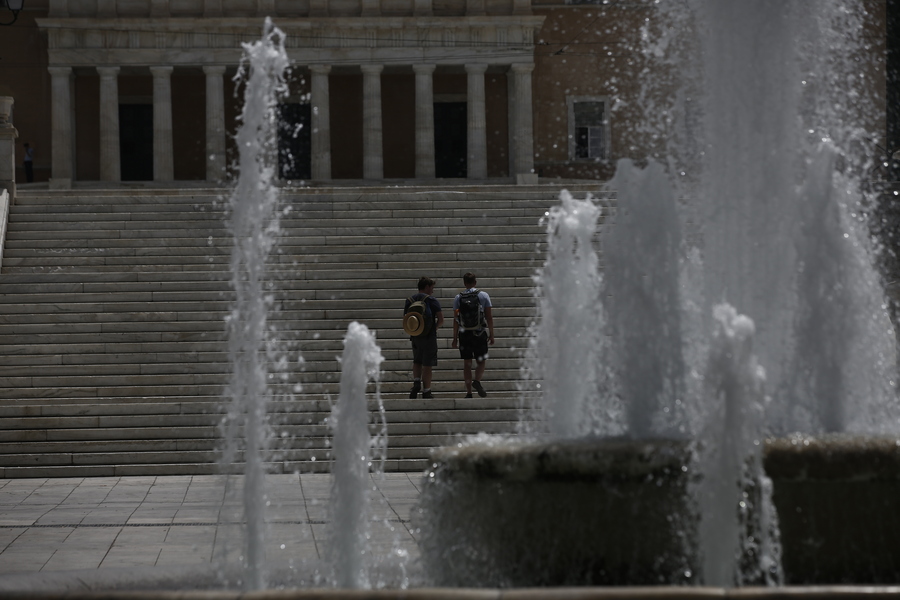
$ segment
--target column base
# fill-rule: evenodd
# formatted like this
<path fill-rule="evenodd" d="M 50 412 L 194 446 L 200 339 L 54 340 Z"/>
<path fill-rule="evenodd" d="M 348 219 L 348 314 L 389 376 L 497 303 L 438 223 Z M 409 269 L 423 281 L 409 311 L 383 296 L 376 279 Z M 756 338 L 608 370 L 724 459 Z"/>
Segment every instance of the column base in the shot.
<path fill-rule="evenodd" d="M 49 189 L 72 189 L 72 178 L 49 178 Z"/>
<path fill-rule="evenodd" d="M 16 196 L 16 185 L 15 181 L 9 180 L 0 180 L 0 195 L 5 190 L 9 192 L 10 203 L 13 204 Z M 3 218 L 2 212 L 0 212 L 0 218 Z"/>
<path fill-rule="evenodd" d="M 539 183 L 538 175 L 535 173 L 525 173 L 521 174 L 516 174 L 516 185 L 535 185 Z"/>

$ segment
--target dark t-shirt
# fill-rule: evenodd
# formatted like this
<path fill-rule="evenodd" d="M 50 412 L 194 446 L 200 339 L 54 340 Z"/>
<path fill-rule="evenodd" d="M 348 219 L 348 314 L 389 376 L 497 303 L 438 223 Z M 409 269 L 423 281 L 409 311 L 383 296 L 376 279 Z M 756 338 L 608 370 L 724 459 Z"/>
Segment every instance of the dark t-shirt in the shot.
<path fill-rule="evenodd" d="M 406 313 L 411 303 L 421 299 L 427 296 L 426 303 L 430 309 L 436 325 L 437 322 L 437 314 L 443 311 L 442 310 L 439 302 L 434 296 L 428 296 L 425 294 L 420 292 L 413 295 L 405 301 L 404 310 L 404 314 Z M 427 336 L 436 336 L 437 328 L 433 325 Z"/>

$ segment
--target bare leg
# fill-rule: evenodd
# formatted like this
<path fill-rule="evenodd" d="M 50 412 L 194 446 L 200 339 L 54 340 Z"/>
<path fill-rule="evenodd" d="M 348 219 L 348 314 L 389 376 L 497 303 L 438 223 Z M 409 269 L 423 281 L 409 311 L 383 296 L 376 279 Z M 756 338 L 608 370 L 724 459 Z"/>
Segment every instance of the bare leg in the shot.
<path fill-rule="evenodd" d="M 427 390 L 431 388 L 432 376 L 432 366 L 420 366 L 422 382 L 423 389 Z"/>
<path fill-rule="evenodd" d="M 467 395 L 472 393 L 472 359 L 464 359 L 464 379 Z"/>
<path fill-rule="evenodd" d="M 477 362 L 474 379 L 480 382 L 482 378 L 485 371 L 486 361 Z"/>

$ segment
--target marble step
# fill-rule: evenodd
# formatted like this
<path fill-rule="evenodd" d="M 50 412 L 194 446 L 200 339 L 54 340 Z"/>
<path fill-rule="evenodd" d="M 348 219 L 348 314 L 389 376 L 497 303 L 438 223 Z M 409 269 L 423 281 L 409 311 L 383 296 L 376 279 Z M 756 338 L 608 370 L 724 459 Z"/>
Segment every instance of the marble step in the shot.
<path fill-rule="evenodd" d="M 279 237 L 277 247 L 281 253 L 290 253 L 289 248 L 295 246 L 358 246 L 365 252 L 373 251 L 372 246 L 402 246 L 406 248 L 439 248 L 445 243 L 478 248 L 479 244 L 534 244 L 539 238 L 541 232 L 536 226 L 533 232 L 524 231 L 520 232 L 501 227 L 493 227 L 473 232 L 457 232 L 440 227 L 416 232 L 415 237 L 403 230 L 388 232 L 373 230 L 367 233 L 349 229 L 346 233 L 325 233 L 312 229 L 308 235 Z M 135 231 L 120 237 L 111 232 L 101 237 L 93 237 L 90 232 L 74 232 L 69 236 L 58 237 L 52 231 L 39 236 L 25 237 L 11 230 L 7 239 L 7 249 L 56 249 L 60 251 L 71 251 L 129 247 L 145 249 L 149 252 L 156 252 L 160 248 L 202 248 L 211 253 L 230 251 L 233 239 L 226 236 L 189 236 L 174 237 L 158 231 L 158 235 L 138 236 Z"/>
<path fill-rule="evenodd" d="M 444 189 L 398 189 L 389 191 L 382 188 L 354 191 L 343 189 L 282 189 L 280 196 L 283 203 L 295 205 L 326 205 L 338 210 L 376 205 L 382 206 L 414 204 L 424 208 L 440 210 L 461 202 L 463 206 L 479 203 L 506 203 L 511 206 L 519 206 L 532 202 L 557 201 L 561 190 L 566 188 L 577 197 L 582 197 L 587 193 L 600 200 L 614 198 L 614 192 L 604 190 L 602 184 L 546 185 L 537 190 L 513 186 L 499 186 L 490 190 L 477 190 Z M 179 194 L 158 190 L 154 193 L 103 193 L 95 190 L 87 191 L 74 190 L 69 194 L 55 192 L 49 193 L 38 190 L 21 190 L 17 196 L 17 204 L 48 207 L 54 205 L 101 205 L 120 210 L 124 207 L 146 204 L 152 206 L 183 205 L 201 207 L 205 206 L 225 208 L 231 190 L 221 190 L 191 194 Z"/>
<path fill-rule="evenodd" d="M 80 403 L 76 402 L 59 403 L 42 400 L 0 405 L 0 417 L 59 417 L 86 416 L 191 414 L 222 414 L 224 398 L 220 397 L 183 397 L 167 400 L 156 397 L 141 398 L 113 401 Z M 381 399 L 382 405 L 387 412 L 405 412 L 423 410 L 441 411 L 499 409 L 517 409 L 522 399 L 518 393 L 494 393 L 485 398 L 476 396 L 470 399 L 445 396 L 432 399 L 409 399 L 404 391 L 403 395 L 383 393 Z M 268 412 L 273 414 L 288 413 L 329 413 L 334 402 L 319 395 L 307 396 L 301 395 L 291 400 L 275 400 L 268 403 Z M 378 411 L 378 403 L 370 393 L 366 402 L 370 411 Z M 0 422 L 0 428 L 6 423 Z"/>
<path fill-rule="evenodd" d="M 522 216 L 498 214 L 488 214 L 475 210 L 472 214 L 453 217 L 424 214 L 418 217 L 405 214 L 401 217 L 377 215 L 362 217 L 356 215 L 339 218 L 287 218 L 279 219 L 280 234 L 288 237 L 303 236 L 312 231 L 340 234 L 348 230 L 364 231 L 376 228 L 388 232 L 399 229 L 420 231 L 432 228 L 467 228 L 506 227 L 526 231 L 539 226 L 540 214 Z M 92 234 L 102 238 L 114 230 L 122 238 L 132 231 L 145 232 L 146 238 L 156 234 L 158 230 L 165 230 L 173 237 L 195 236 L 202 232 L 213 235 L 231 237 L 225 220 L 209 219 L 204 220 L 177 218 L 165 214 L 163 218 L 151 220 L 93 219 L 77 220 L 59 219 L 51 221 L 46 219 L 30 221 L 17 219 L 10 219 L 10 229 L 16 232 L 27 232 L 33 236 L 39 232 L 60 234 L 68 237 L 77 234 Z"/>
<path fill-rule="evenodd" d="M 50 370 L 56 378 L 114 377 L 119 378 L 149 377 L 165 375 L 200 376 L 216 376 L 229 373 L 232 369 L 229 361 L 213 362 L 209 360 L 182 363 L 154 362 L 150 359 L 143 359 L 144 353 L 135 353 L 129 357 L 122 357 L 116 354 L 102 355 L 78 356 L 73 364 L 57 364 L 39 360 L 30 365 L 21 360 L 18 364 L 10 365 L 5 361 L 0 362 L 0 378 L 15 378 L 15 382 L 23 385 L 36 386 L 47 377 Z M 293 381 L 310 381 L 314 373 L 332 372 L 340 368 L 337 362 L 342 350 L 337 347 L 330 351 L 324 350 L 316 352 L 304 351 L 302 367 L 294 362 L 289 373 Z M 408 370 L 411 359 L 410 343 L 406 342 L 392 350 L 382 348 L 381 353 L 385 360 L 382 364 L 382 382 L 392 382 L 391 373 Z M 504 352 L 502 348 L 491 349 L 489 363 L 493 374 L 519 369 L 521 360 L 513 350 Z M 446 342 L 439 350 L 439 364 L 433 369 L 436 374 L 460 370 L 460 364 L 455 359 L 456 352 Z M 272 366 L 269 373 L 283 373 L 276 366 Z"/>
<path fill-rule="evenodd" d="M 141 397 L 222 396 L 228 379 L 223 375 L 219 381 L 208 382 L 199 376 L 194 377 L 198 381 L 178 384 L 171 382 L 179 376 L 157 377 L 157 381 L 146 381 L 154 376 L 146 376 L 141 383 L 130 381 L 121 385 L 89 385 L 91 377 L 84 377 L 81 386 L 23 387 L 0 389 L 0 399 L 7 401 L 31 401 L 42 398 L 60 400 L 91 400 L 102 401 L 113 398 Z M 520 383 L 518 370 L 504 371 L 494 369 L 487 372 L 484 379 L 488 394 L 509 393 L 517 391 Z M 338 394 L 339 388 L 340 372 L 322 372 L 309 376 L 316 381 L 305 381 L 300 389 L 304 393 Z M 434 394 L 443 397 L 462 397 L 462 374 L 460 369 L 451 380 L 449 372 L 447 378 L 436 377 L 433 383 Z M 409 370 L 398 372 L 398 379 L 394 381 L 382 381 L 381 386 L 384 393 L 401 393 L 410 389 Z M 282 386 L 274 386 L 273 395 L 286 397 L 298 391 L 297 384 L 293 383 Z"/>
<path fill-rule="evenodd" d="M 220 272 L 217 277 L 188 274 L 161 274 L 156 278 L 147 273 L 104 273 L 88 276 L 81 274 L 43 274 L 7 275 L 2 278 L 1 295 L 32 293 L 73 293 L 147 291 L 183 291 L 187 285 L 193 291 L 231 291 L 233 283 Z M 374 264 L 370 266 L 357 263 L 320 266 L 316 268 L 299 267 L 294 270 L 283 270 L 271 271 L 266 278 L 280 290 L 307 290 L 310 281 L 339 281 L 369 279 L 382 279 L 390 282 L 391 288 L 401 283 L 415 291 L 415 283 L 422 272 L 434 273 L 431 277 L 442 280 L 443 288 L 462 287 L 459 268 L 432 262 L 413 262 L 409 265 L 400 267 L 400 263 Z M 509 277 L 520 277 L 533 275 L 535 269 L 532 265 L 508 262 L 502 267 L 506 275 L 506 282 L 491 279 L 495 295 L 501 295 L 506 292 L 518 293 L 532 286 L 505 285 Z M 378 285 L 375 292 L 385 289 Z"/>
<path fill-rule="evenodd" d="M 368 203 L 354 210 L 335 210 L 331 204 L 314 201 L 290 204 L 291 210 L 278 212 L 278 218 L 283 223 L 293 223 L 302 222 L 311 218 L 340 220 L 349 219 L 387 218 L 396 219 L 424 218 L 519 217 L 540 218 L 550 206 L 557 204 L 556 199 L 512 205 L 483 202 L 474 205 L 468 203 L 460 207 L 444 206 L 438 213 L 433 207 L 424 208 L 413 202 L 408 203 L 403 209 L 379 207 Z M 17 204 L 10 223 L 42 223 L 124 221 L 181 221 L 198 224 L 211 221 L 227 222 L 228 212 L 220 207 L 209 206 L 205 209 L 187 205 L 127 205 L 123 206 L 95 205 L 41 205 Z M 611 205 L 601 204 L 601 210 L 608 211 Z"/>
<path fill-rule="evenodd" d="M 20 244 L 21 248 L 10 248 L 4 258 L 4 266 L 8 259 L 42 259 L 59 261 L 89 258 L 96 259 L 103 258 L 108 260 L 98 264 L 133 264 L 122 259 L 137 257 L 144 264 L 151 260 L 161 263 L 170 263 L 175 258 L 183 257 L 193 262 L 207 262 L 218 261 L 226 265 L 232 246 L 212 248 L 201 244 L 191 247 L 158 245 L 151 247 L 123 245 L 118 247 L 35 248 Z M 398 243 L 351 245 L 321 244 L 277 245 L 270 256 L 271 263 L 296 262 L 301 263 L 352 261 L 361 255 L 374 255 L 385 261 L 398 261 L 409 260 L 410 254 L 421 250 L 421 246 L 412 238 L 406 238 Z M 544 251 L 546 244 L 531 236 L 522 243 L 488 243 L 481 239 L 475 244 L 469 237 L 452 244 L 449 240 L 433 247 L 432 251 L 445 260 L 477 260 L 484 255 L 499 254 L 514 257 L 519 253 L 525 258 L 530 254 Z"/>
<path fill-rule="evenodd" d="M 0 430 L 0 443 L 61 442 L 89 442 L 137 439 L 142 440 L 204 439 L 215 440 L 222 434 L 218 425 L 163 427 L 146 426 L 142 427 L 104 427 Z M 435 422 L 387 422 L 387 437 L 406 435 L 472 435 L 485 432 L 492 433 L 514 432 L 518 425 L 518 415 L 513 415 L 510 420 L 503 421 L 473 420 L 451 420 Z M 325 438 L 332 434 L 327 424 L 283 425 L 275 428 L 279 437 L 302 440 L 311 437 Z"/>

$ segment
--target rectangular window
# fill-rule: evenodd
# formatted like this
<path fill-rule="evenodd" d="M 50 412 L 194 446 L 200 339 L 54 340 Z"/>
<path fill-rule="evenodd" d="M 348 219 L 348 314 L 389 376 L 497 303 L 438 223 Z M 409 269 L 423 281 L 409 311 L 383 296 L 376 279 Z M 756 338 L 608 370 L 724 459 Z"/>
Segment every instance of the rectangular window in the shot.
<path fill-rule="evenodd" d="M 572 103 L 572 109 L 574 122 L 575 158 L 584 159 L 601 159 L 606 157 L 604 113 L 605 105 L 603 101 L 592 101 L 576 101 Z"/>

